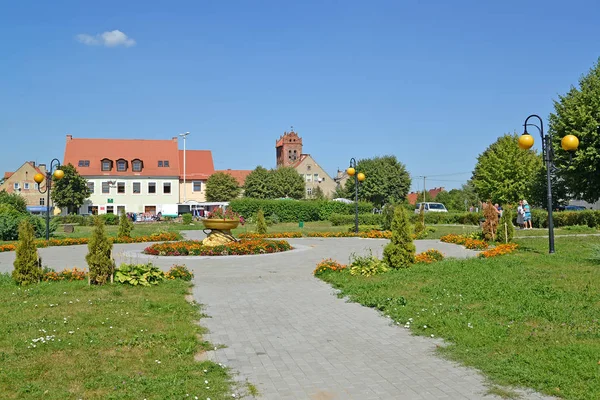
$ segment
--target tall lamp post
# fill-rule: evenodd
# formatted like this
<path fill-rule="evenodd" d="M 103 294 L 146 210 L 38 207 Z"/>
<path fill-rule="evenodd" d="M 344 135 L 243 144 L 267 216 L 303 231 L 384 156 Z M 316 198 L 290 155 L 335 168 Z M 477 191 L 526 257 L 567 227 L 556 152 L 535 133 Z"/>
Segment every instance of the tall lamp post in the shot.
<path fill-rule="evenodd" d="M 554 238 L 553 213 L 552 194 L 552 185 L 551 178 L 552 170 L 555 169 L 554 162 L 554 154 L 552 144 L 552 138 L 551 134 L 544 134 L 543 119 L 537 115 L 533 114 L 526 118 L 524 125 L 524 133 L 519 137 L 518 142 L 519 147 L 526 150 L 531 148 L 534 143 L 534 139 L 527 131 L 527 126 L 532 126 L 537 128 L 540 134 L 542 141 L 542 154 L 546 165 L 547 179 L 547 199 L 548 219 L 549 241 L 549 254 L 555 253 Z M 578 149 L 579 141 L 576 136 L 569 134 L 562 138 L 561 143 L 561 147 L 566 151 L 574 151 Z M 529 122 L 530 118 L 535 118 L 539 121 L 539 125 Z"/>
<path fill-rule="evenodd" d="M 46 209 L 46 240 L 49 240 L 50 210 L 50 196 L 52 185 L 53 179 L 58 181 L 64 177 L 64 171 L 58 168 L 60 165 L 60 161 L 56 158 L 51 161 L 48 169 L 44 172 L 46 174 L 38 173 L 34 176 L 34 181 L 38 184 L 38 188 L 39 192 L 43 194 L 47 194 Z M 41 183 L 46 180 L 45 188 L 42 191 Z"/>
<path fill-rule="evenodd" d="M 186 177 L 186 138 L 190 133 L 191 132 L 187 132 L 179 134 L 183 139 L 184 144 L 183 157 L 183 165 L 184 195 L 184 203 L 186 202 L 187 198 Z"/>
<path fill-rule="evenodd" d="M 355 158 L 351 158 L 349 167 L 346 172 L 350 176 L 354 176 L 355 188 L 355 233 L 359 233 L 358 209 L 358 192 L 359 184 L 365 180 L 365 174 L 361 172 L 357 173 L 356 168 L 357 166 Z"/>

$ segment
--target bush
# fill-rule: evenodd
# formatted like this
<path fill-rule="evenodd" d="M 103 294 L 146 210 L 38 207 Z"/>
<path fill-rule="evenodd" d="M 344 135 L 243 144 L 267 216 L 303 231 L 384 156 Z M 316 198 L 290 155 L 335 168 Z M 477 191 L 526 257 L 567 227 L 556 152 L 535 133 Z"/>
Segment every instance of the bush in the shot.
<path fill-rule="evenodd" d="M 491 241 L 496 239 L 496 232 L 498 225 L 498 214 L 496 209 L 489 200 L 487 203 L 483 205 L 484 209 L 484 214 L 485 220 L 482 227 L 484 238 L 487 241 Z"/>
<path fill-rule="evenodd" d="M 325 221 L 329 219 L 330 215 L 334 213 L 343 214 L 354 214 L 354 203 L 349 204 L 327 200 L 317 201 L 302 200 L 298 201 L 294 200 L 272 200 L 244 198 L 232 200 L 229 206 L 231 209 L 245 217 L 253 216 L 257 214 L 258 210 L 262 209 L 265 214 L 270 216 L 277 215 L 279 222 L 292 222 L 303 221 L 307 222 L 316 221 Z M 373 207 L 372 203 L 359 202 L 359 213 L 367 213 L 372 211 Z"/>
<path fill-rule="evenodd" d="M 415 236 L 421 238 L 419 237 L 423 236 L 423 232 L 425 232 L 425 217 L 424 206 L 422 205 L 419 212 L 419 215 L 415 224 L 414 232 Z"/>
<path fill-rule="evenodd" d="M 193 219 L 193 218 L 192 214 L 186 213 L 187 214 L 183 214 L 182 219 L 182 223 L 185 225 L 189 225 L 192 223 Z"/>
<path fill-rule="evenodd" d="M 512 222 L 513 218 L 513 214 L 511 209 L 508 208 L 503 211 L 502 216 L 499 221 L 497 235 L 497 241 L 501 243 L 506 243 L 511 242 L 514 236 L 514 227 Z"/>
<path fill-rule="evenodd" d="M 407 211 L 402 207 L 395 207 L 394 214 L 394 218 L 392 224 L 392 234 L 391 241 L 384 249 L 384 260 L 389 267 L 396 268 L 406 268 L 415 262 L 415 247 L 413 243 L 410 230 L 410 226 L 407 215 Z"/>
<path fill-rule="evenodd" d="M 441 261 L 445 258 L 444 257 L 442 253 L 437 250 L 433 249 L 431 249 L 424 252 L 420 253 L 415 256 L 415 262 L 418 264 L 430 264 L 434 262 Z"/>
<path fill-rule="evenodd" d="M 257 213 L 256 221 L 257 231 L 258 234 L 263 234 L 263 235 L 267 233 L 267 224 L 265 218 L 264 213 L 262 209 L 259 209 Z"/>
<path fill-rule="evenodd" d="M 97 284 L 102 284 L 107 283 L 108 279 L 113 275 L 115 268 L 114 260 L 112 258 L 112 251 L 113 245 L 106 235 L 104 221 L 102 218 L 95 218 L 95 226 L 92 237 L 89 239 L 88 246 L 88 253 L 85 257 L 89 267 L 89 273 L 90 283 Z"/>
<path fill-rule="evenodd" d="M 355 214 L 342 214 L 334 213 L 330 215 L 329 220 L 333 226 L 348 225 L 353 225 L 355 222 Z M 364 214 L 359 214 L 359 225 L 372 225 L 381 226 L 383 223 L 383 214 L 362 213 Z"/>
<path fill-rule="evenodd" d="M 193 277 L 193 273 L 184 265 L 173 265 L 165 275 L 165 279 L 180 279 L 186 281 L 191 281 Z"/>
<path fill-rule="evenodd" d="M 23 214 L 27 214 L 27 208 L 26 210 L 27 203 L 24 197 L 17 193 L 7 193 L 5 189 L 0 192 L 0 204 L 4 204 L 12 206 L 16 211 Z"/>
<path fill-rule="evenodd" d="M 131 221 L 123 211 L 119 219 L 119 225 L 118 232 L 117 236 L 120 238 L 127 238 L 131 237 L 131 232 L 133 229 L 133 224 Z"/>
<path fill-rule="evenodd" d="M 145 264 L 123 264 L 115 270 L 115 280 L 120 283 L 129 284 L 135 286 L 139 285 L 144 286 L 156 285 L 165 279 L 164 273 L 160 269 L 151 263 Z"/>
<path fill-rule="evenodd" d="M 118 215 L 114 214 L 104 214 L 94 217 L 94 219 L 98 218 L 98 217 L 103 221 L 105 225 L 117 225 L 119 221 L 119 219 Z M 93 220 L 91 225 L 95 225 L 94 224 Z"/>
<path fill-rule="evenodd" d="M 19 230 L 19 241 L 16 248 L 16 257 L 13 264 L 14 268 L 12 276 L 16 283 L 23 285 L 39 282 L 43 274 L 41 263 L 34 240 L 34 232 L 33 227 L 27 219 L 20 221 Z"/>
<path fill-rule="evenodd" d="M 331 271 L 335 272 L 343 270 L 347 268 L 347 266 L 331 259 L 325 259 L 318 263 L 316 268 L 313 273 L 316 276 L 320 275 L 326 272 Z"/>
<path fill-rule="evenodd" d="M 372 255 L 372 252 L 369 248 L 369 255 L 363 256 L 359 256 L 353 253 L 351 256 L 350 273 L 352 275 L 359 275 L 367 277 L 373 276 L 382 273 L 388 272 L 390 269 L 385 262 Z"/>
<path fill-rule="evenodd" d="M 56 221 L 57 224 L 77 224 L 83 226 L 89 226 L 93 225 L 93 217 L 91 216 L 80 215 L 74 214 L 62 216 L 56 216 L 52 218 L 52 221 Z"/>
<path fill-rule="evenodd" d="M 385 204 L 382 210 L 382 223 L 381 225 L 383 230 L 391 230 L 391 226 L 393 219 L 394 213 L 394 209 L 395 205 L 393 204 Z"/>
<path fill-rule="evenodd" d="M 446 213 L 440 212 L 428 212 L 424 214 L 425 224 L 452 224 L 475 225 L 479 225 L 479 220 L 484 217 L 482 213 L 466 212 L 450 212 Z M 409 218 L 411 223 L 416 224 L 420 215 L 414 212 L 409 211 Z"/>
<path fill-rule="evenodd" d="M 0 240 L 5 241 L 17 240 L 19 235 L 19 225 L 24 220 L 28 220 L 33 228 L 35 237 L 45 237 L 46 223 L 44 217 L 32 215 L 28 213 L 21 213 L 9 205 L 0 205 Z M 50 235 L 57 229 L 57 223 L 51 220 L 50 227 Z"/>

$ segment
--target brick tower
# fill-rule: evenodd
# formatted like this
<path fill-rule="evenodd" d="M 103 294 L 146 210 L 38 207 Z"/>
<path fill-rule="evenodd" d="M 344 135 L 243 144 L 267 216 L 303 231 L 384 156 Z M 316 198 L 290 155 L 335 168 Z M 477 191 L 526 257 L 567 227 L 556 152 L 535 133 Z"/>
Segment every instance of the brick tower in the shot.
<path fill-rule="evenodd" d="M 290 166 L 300 159 L 300 155 L 302 154 L 302 140 L 294 130 L 292 126 L 290 133 L 286 132 L 276 141 L 276 147 L 277 167 L 284 166 Z"/>

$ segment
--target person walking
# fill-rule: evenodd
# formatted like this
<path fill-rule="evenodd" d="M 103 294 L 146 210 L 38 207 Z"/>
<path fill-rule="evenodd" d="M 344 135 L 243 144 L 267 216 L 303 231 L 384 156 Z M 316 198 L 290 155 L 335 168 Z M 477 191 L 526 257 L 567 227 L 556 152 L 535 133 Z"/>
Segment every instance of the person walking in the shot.
<path fill-rule="evenodd" d="M 523 220 L 524 218 L 525 229 L 533 229 L 532 226 L 532 222 L 531 209 L 527 201 L 523 199 L 523 207 L 524 213 Z"/>

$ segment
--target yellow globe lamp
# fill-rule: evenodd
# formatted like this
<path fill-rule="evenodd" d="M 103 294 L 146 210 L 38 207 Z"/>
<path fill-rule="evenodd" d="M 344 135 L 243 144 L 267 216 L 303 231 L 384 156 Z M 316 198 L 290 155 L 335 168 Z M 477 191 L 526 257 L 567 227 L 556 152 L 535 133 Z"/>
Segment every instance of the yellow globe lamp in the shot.
<path fill-rule="evenodd" d="M 357 177 L 358 181 L 362 182 L 363 181 L 365 180 L 365 174 L 361 172 L 362 173 L 358 173 Z"/>
<path fill-rule="evenodd" d="M 55 180 L 61 180 L 64 176 L 64 171 L 59 169 L 58 169 L 54 171 L 53 176 Z"/>
<path fill-rule="evenodd" d="M 526 150 L 530 149 L 533 145 L 534 143 L 534 139 L 530 134 L 526 133 L 524 133 L 524 134 L 520 136 L 518 140 L 518 144 L 520 148 Z"/>
<path fill-rule="evenodd" d="M 42 183 L 44 179 L 44 175 L 41 173 L 37 173 L 34 177 L 34 181 L 39 184 L 41 184 Z"/>
<path fill-rule="evenodd" d="M 577 137 L 573 135 L 569 134 L 562 138 L 561 143 L 561 147 L 566 151 L 573 151 L 577 150 L 579 143 L 579 141 Z"/>
<path fill-rule="evenodd" d="M 346 172 L 350 176 L 354 176 L 356 172 L 355 168 L 351 167 L 349 167 Z"/>

